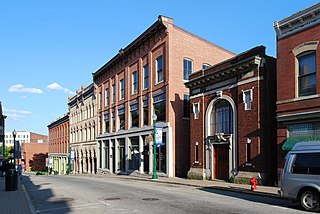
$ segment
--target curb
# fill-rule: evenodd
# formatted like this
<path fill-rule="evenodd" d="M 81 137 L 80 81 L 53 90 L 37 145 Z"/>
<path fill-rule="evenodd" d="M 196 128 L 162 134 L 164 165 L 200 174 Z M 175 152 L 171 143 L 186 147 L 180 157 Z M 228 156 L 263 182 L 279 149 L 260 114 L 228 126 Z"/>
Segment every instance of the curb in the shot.
<path fill-rule="evenodd" d="M 28 193 L 23 183 L 21 183 L 21 186 L 27 201 L 28 205 L 29 208 L 31 213 L 34 214 L 38 213 L 37 212 L 34 206 Z"/>

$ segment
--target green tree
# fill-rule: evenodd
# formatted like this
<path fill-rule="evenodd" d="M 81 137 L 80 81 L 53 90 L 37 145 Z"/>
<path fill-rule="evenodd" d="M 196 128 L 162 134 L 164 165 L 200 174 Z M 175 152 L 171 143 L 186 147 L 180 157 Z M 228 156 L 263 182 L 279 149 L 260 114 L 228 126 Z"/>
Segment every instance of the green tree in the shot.
<path fill-rule="evenodd" d="M 4 160 L 8 160 L 9 158 L 10 156 L 11 158 L 11 154 L 9 152 L 12 148 L 13 150 L 13 146 L 7 146 L 5 147 L 4 156 Z M 2 154 L 2 146 L 0 146 L 0 154 Z"/>

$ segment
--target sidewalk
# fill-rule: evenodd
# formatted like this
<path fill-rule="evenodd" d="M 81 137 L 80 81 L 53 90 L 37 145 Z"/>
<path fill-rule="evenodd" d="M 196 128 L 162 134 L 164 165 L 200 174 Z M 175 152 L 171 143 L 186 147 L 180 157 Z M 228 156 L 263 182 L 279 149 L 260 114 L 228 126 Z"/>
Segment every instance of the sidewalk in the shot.
<path fill-rule="evenodd" d="M 31 202 L 29 198 L 29 196 L 22 183 L 20 181 L 18 184 L 18 189 L 15 191 L 5 191 L 5 177 L 0 177 L 0 201 L 1 213 L 5 213 L 12 214 L 10 213 L 19 214 L 27 214 L 32 213 L 32 208 L 30 207 L 29 206 Z"/>

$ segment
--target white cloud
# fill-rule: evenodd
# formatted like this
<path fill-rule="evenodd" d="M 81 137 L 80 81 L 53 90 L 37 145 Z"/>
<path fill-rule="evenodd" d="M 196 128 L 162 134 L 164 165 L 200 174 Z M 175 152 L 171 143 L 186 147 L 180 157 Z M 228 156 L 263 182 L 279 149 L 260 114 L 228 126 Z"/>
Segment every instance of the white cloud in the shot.
<path fill-rule="evenodd" d="M 17 84 L 12 86 L 7 90 L 10 92 L 25 93 L 30 93 L 41 94 L 44 92 L 40 89 L 34 88 L 29 88 L 25 87 L 21 84 Z"/>
<path fill-rule="evenodd" d="M 11 119 L 16 121 L 20 119 L 25 118 L 33 113 L 29 112 L 31 111 L 20 110 L 12 109 L 8 109 L 4 108 L 3 111 L 4 109 L 4 115 L 6 115 L 8 119 Z"/>
<path fill-rule="evenodd" d="M 47 88 L 50 90 L 54 90 L 63 91 L 63 92 L 68 94 L 71 95 L 75 95 L 75 93 L 66 88 L 63 87 L 57 83 L 54 83 L 47 85 Z"/>

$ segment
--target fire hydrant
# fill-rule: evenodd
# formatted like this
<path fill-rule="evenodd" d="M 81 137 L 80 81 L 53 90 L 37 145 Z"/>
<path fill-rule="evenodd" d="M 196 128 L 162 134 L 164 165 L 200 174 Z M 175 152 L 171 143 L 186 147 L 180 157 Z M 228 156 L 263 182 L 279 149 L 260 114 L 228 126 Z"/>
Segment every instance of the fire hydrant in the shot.
<path fill-rule="evenodd" d="M 256 185 L 258 184 L 258 180 L 254 177 L 252 177 L 250 181 L 251 189 L 252 191 L 257 189 Z"/>

